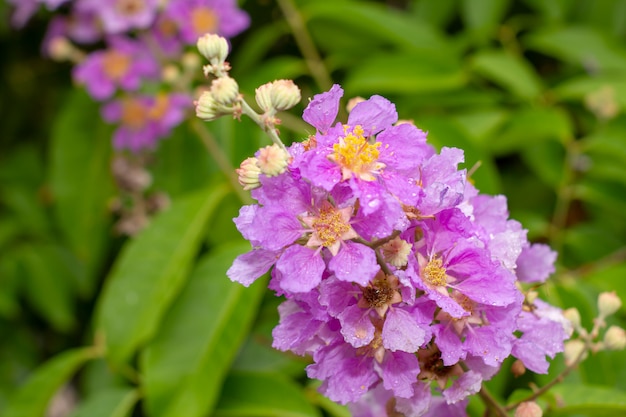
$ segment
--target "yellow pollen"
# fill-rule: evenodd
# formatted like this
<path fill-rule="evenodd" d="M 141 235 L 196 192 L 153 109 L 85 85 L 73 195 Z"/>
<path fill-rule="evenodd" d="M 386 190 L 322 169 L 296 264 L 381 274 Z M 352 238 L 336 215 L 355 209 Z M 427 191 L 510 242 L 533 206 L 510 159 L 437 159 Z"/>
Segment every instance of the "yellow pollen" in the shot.
<path fill-rule="evenodd" d="M 442 265 L 444 264 L 440 258 L 435 257 L 429 261 L 427 265 L 422 270 L 424 280 L 431 285 L 436 286 L 444 286 L 447 284 L 446 273 L 446 269 Z"/>
<path fill-rule="evenodd" d="M 340 142 L 333 145 L 334 152 L 331 156 L 331 159 L 345 170 L 350 171 L 360 178 L 365 179 L 364 176 L 371 177 L 371 173 L 377 169 L 376 165 L 379 155 L 380 142 L 370 143 L 363 135 L 363 131 L 362 126 L 358 125 L 353 128 L 352 132 L 340 139 Z"/>
<path fill-rule="evenodd" d="M 125 54 L 119 52 L 115 50 L 111 50 L 106 52 L 103 58 L 103 70 L 108 77 L 113 80 L 120 80 L 128 71 L 130 67 L 131 61 L 129 56 Z"/>
<path fill-rule="evenodd" d="M 320 215 L 313 221 L 312 226 L 324 247 L 331 247 L 336 241 L 340 240 L 343 234 L 350 230 L 350 226 L 344 222 L 341 216 L 341 213 L 332 206 L 320 208 Z"/>
<path fill-rule="evenodd" d="M 213 33 L 217 31 L 218 25 L 218 19 L 214 12 L 210 9 L 205 7 L 196 7 L 191 14 L 191 24 L 193 29 L 195 33 L 201 34 L 208 33 Z"/>

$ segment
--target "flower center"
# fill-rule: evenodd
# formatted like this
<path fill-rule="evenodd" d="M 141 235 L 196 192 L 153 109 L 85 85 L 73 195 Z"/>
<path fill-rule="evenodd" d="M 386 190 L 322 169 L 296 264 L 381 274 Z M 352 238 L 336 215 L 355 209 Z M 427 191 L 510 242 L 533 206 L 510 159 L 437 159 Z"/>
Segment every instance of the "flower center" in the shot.
<path fill-rule="evenodd" d="M 443 267 L 443 263 L 441 259 L 436 257 L 428 261 L 426 266 L 422 270 L 422 277 L 425 281 L 431 285 L 436 286 L 445 286 L 447 283 L 446 273 L 446 269 Z"/>
<path fill-rule="evenodd" d="M 373 282 L 371 286 L 363 287 L 363 298 L 367 303 L 369 307 L 375 307 L 373 308 L 381 307 L 389 303 L 394 298 L 395 290 L 391 287 L 386 279 L 378 279 Z"/>
<path fill-rule="evenodd" d="M 196 34 L 212 33 L 216 32 L 218 25 L 218 19 L 215 13 L 211 9 L 204 7 L 197 7 L 192 10 L 191 16 L 191 24 L 194 31 Z"/>
<path fill-rule="evenodd" d="M 176 34 L 178 29 L 174 21 L 170 19 L 164 18 L 157 24 L 158 29 L 163 36 L 170 37 L 174 37 Z"/>
<path fill-rule="evenodd" d="M 122 106 L 122 113 L 121 120 L 122 124 L 127 126 L 132 129 L 137 130 L 141 128 L 146 125 L 147 119 L 147 112 L 145 106 L 138 100 L 130 98 L 124 100 Z"/>
<path fill-rule="evenodd" d="M 341 212 L 329 204 L 324 204 L 319 211 L 319 216 L 313 221 L 312 226 L 313 229 L 320 241 L 322 246 L 327 247 L 331 246 L 341 239 L 343 235 L 351 229 L 351 226 L 345 222 Z"/>
<path fill-rule="evenodd" d="M 162 119 L 166 115 L 169 108 L 169 99 L 167 95 L 163 94 L 160 94 L 156 96 L 155 102 L 148 112 L 148 117 L 153 120 L 157 120 Z"/>
<path fill-rule="evenodd" d="M 333 145 L 333 153 L 328 157 L 341 167 L 344 180 L 350 178 L 354 175 L 363 180 L 368 181 L 372 181 L 376 178 L 371 174 L 377 174 L 385 165 L 378 162 L 380 142 L 370 143 L 363 135 L 363 130 L 360 125 L 356 125 L 351 132 L 340 138 L 339 142 Z"/>
<path fill-rule="evenodd" d="M 145 2 L 142 0 L 118 0 L 116 3 L 116 9 L 121 15 L 130 16 L 137 14 L 142 11 L 145 7 Z"/>
<path fill-rule="evenodd" d="M 104 53 L 103 62 L 103 70 L 106 76 L 107 76 L 112 80 L 118 80 L 122 78 L 128 71 L 130 67 L 131 61 L 129 56 L 120 52 L 116 50 L 111 50 Z"/>

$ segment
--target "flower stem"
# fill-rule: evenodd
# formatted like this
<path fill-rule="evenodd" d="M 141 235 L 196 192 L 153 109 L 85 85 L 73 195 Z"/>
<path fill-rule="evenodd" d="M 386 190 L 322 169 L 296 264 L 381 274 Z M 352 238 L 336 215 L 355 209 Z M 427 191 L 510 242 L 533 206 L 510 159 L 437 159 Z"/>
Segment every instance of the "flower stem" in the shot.
<path fill-rule="evenodd" d="M 549 382 L 545 385 L 535 391 L 527 397 L 514 403 L 510 404 L 505 407 L 505 410 L 509 411 L 514 409 L 518 406 L 523 402 L 532 401 L 536 399 L 545 393 L 554 386 L 559 383 L 563 381 L 568 374 L 576 368 L 585 357 L 587 353 L 591 347 L 591 338 L 588 338 L 585 342 L 585 349 L 582 350 L 572 363 L 565 368 L 562 372 Z"/>
<path fill-rule="evenodd" d="M 304 21 L 296 8 L 292 0 L 278 0 L 277 2 L 294 36 L 295 41 L 303 56 L 311 74 L 318 86 L 323 90 L 329 89 L 332 85 L 332 80 L 306 28 Z"/>
<path fill-rule="evenodd" d="M 509 417 L 506 409 L 500 405 L 493 395 L 490 392 L 487 387 L 483 384 L 478 394 L 486 405 L 490 409 L 494 411 L 498 417 Z"/>
<path fill-rule="evenodd" d="M 278 135 L 277 130 L 274 125 L 270 125 L 266 124 L 262 116 L 257 113 L 250 106 L 245 100 L 241 100 L 242 113 L 251 118 L 271 139 L 273 143 L 277 145 L 283 150 L 287 153 L 287 149 Z"/>
<path fill-rule="evenodd" d="M 211 133 L 207 130 L 199 119 L 193 118 L 190 123 L 192 128 L 207 149 L 209 153 L 213 158 L 222 172 L 226 175 L 228 181 L 242 203 L 246 204 L 250 204 L 252 201 L 250 197 L 242 188 L 239 183 L 235 170 Z"/>

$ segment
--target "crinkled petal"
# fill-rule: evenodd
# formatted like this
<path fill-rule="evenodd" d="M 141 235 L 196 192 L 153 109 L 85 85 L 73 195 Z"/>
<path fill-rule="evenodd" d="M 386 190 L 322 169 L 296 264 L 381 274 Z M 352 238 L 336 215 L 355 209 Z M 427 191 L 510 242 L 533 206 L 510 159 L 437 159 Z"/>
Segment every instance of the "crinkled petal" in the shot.
<path fill-rule="evenodd" d="M 463 347 L 462 342 L 452 326 L 448 326 L 439 324 L 433 326 L 433 331 L 435 334 L 435 341 L 441 353 L 441 357 L 445 366 L 451 366 L 455 364 L 460 360 L 465 359 L 466 353 Z"/>
<path fill-rule="evenodd" d="M 356 305 L 352 305 L 347 308 L 337 316 L 341 323 L 341 333 L 344 337 L 345 341 L 349 343 L 356 348 L 364 346 L 368 344 L 373 340 L 375 329 L 370 319 L 368 310 L 362 309 Z"/>
<path fill-rule="evenodd" d="M 232 265 L 227 272 L 227 276 L 232 280 L 240 283 L 247 287 L 269 270 L 272 265 L 276 262 L 279 252 L 262 249 L 256 249 L 238 256 L 234 261 Z"/>
<path fill-rule="evenodd" d="M 302 118 L 308 123 L 320 132 L 325 133 L 332 125 L 337 117 L 340 99 L 343 95 L 343 89 L 335 83 L 329 91 L 315 95 L 304 111 Z"/>
<path fill-rule="evenodd" d="M 367 285 L 376 274 L 380 268 L 377 263 L 374 250 L 364 245 L 348 241 L 343 243 L 337 255 L 332 258 L 329 263 L 329 269 L 334 272 L 336 276 L 339 280 L 358 283 L 363 286 Z"/>
<path fill-rule="evenodd" d="M 555 270 L 554 263 L 557 257 L 557 253 L 551 249 L 548 245 L 542 244 L 534 244 L 523 249 L 517 261 L 517 266 L 516 273 L 519 280 L 523 282 L 544 282 Z"/>
<path fill-rule="evenodd" d="M 385 321 L 382 332 L 383 346 L 387 349 L 393 351 L 398 350 L 411 353 L 415 352 L 424 344 L 425 340 L 426 332 L 409 313 L 401 308 L 395 308 L 391 307 L 387 312 Z"/>
<path fill-rule="evenodd" d="M 364 131 L 364 136 L 371 136 L 391 126 L 399 119 L 396 110 L 395 105 L 383 97 L 375 95 L 369 99 L 359 103 L 351 110 L 347 125 L 352 126 L 361 125 Z"/>
<path fill-rule="evenodd" d="M 483 377 L 478 373 L 470 370 L 461 375 L 450 387 L 443 391 L 443 396 L 448 404 L 454 404 L 465 399 L 470 395 L 477 393 L 481 388 Z"/>
<path fill-rule="evenodd" d="M 281 275 L 280 287 L 286 291 L 294 293 L 307 292 L 316 287 L 320 282 L 326 265 L 321 256 L 313 250 L 299 245 L 292 245 L 286 249 L 276 263 L 276 267 Z"/>
<path fill-rule="evenodd" d="M 382 365 L 383 381 L 384 388 L 392 391 L 396 397 L 405 398 L 411 398 L 414 394 L 414 390 L 413 385 L 420 371 L 419 363 L 415 355 L 403 352 L 390 352 L 385 355 L 384 361 Z"/>

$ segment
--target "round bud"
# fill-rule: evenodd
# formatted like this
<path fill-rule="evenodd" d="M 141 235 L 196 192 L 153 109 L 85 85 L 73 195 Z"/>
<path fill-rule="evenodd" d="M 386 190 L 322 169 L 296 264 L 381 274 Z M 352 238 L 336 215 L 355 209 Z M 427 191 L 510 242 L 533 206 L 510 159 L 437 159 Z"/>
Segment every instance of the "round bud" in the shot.
<path fill-rule="evenodd" d="M 258 160 L 257 164 L 262 173 L 270 177 L 276 176 L 285 172 L 287 166 L 289 161 L 289 157 L 288 153 L 275 144 L 259 149 L 257 158 Z"/>
<path fill-rule="evenodd" d="M 604 318 L 613 314 L 618 311 L 622 307 L 622 303 L 620 299 L 615 292 L 604 292 L 599 295 L 598 300 L 598 306 L 599 312 L 601 317 Z"/>
<path fill-rule="evenodd" d="M 274 108 L 278 111 L 283 111 L 291 108 L 300 102 L 301 98 L 301 93 L 299 87 L 291 80 L 286 80 L 282 79 L 272 82 L 271 95 L 271 100 Z"/>
<path fill-rule="evenodd" d="M 221 104 L 226 105 L 232 105 L 238 99 L 239 95 L 238 85 L 236 81 L 232 78 L 227 76 L 213 79 L 211 86 L 210 91 L 216 101 Z"/>
<path fill-rule="evenodd" d="M 284 111 L 296 105 L 301 99 L 301 95 L 299 87 L 291 80 L 286 80 L 282 79 L 267 83 L 258 87 L 255 91 L 255 99 L 260 108 L 266 113 L 274 113 L 277 111 Z"/>
<path fill-rule="evenodd" d="M 197 44 L 197 48 L 202 55 L 213 64 L 220 64 L 224 62 L 228 54 L 229 50 L 228 42 L 225 38 L 215 34 L 205 34 L 198 39 Z"/>
<path fill-rule="evenodd" d="M 626 334 L 625 330 L 617 326 L 610 326 L 607 330 L 604 336 L 604 346 L 609 350 L 621 350 L 626 348 Z"/>
<path fill-rule="evenodd" d="M 217 119 L 220 115 L 218 111 L 218 104 L 210 91 L 206 91 L 201 94 L 198 100 L 194 102 L 196 112 L 196 116 L 205 121 L 209 121 Z"/>
<path fill-rule="evenodd" d="M 575 329 L 579 329 L 581 325 L 581 317 L 579 312 L 576 308 L 572 307 L 567 309 L 563 311 L 563 315 L 566 319 L 570 321 Z"/>
<path fill-rule="evenodd" d="M 260 108 L 265 112 L 270 112 L 273 108 L 271 91 L 272 87 L 271 83 L 267 83 L 258 87 L 255 91 L 255 99 Z"/>
<path fill-rule="evenodd" d="M 238 182 L 242 185 L 244 190 L 249 190 L 260 187 L 261 185 L 259 180 L 259 176 L 261 172 L 257 164 L 257 158 L 252 157 L 246 159 L 240 164 L 240 168 L 236 169 L 238 176 Z"/>
<path fill-rule="evenodd" d="M 530 401 L 522 402 L 517 408 L 515 412 L 515 417 L 542 417 L 543 413 L 541 408 L 536 402 Z"/>
<path fill-rule="evenodd" d="M 571 340 L 565 343 L 564 347 L 564 351 L 565 363 L 568 366 L 574 363 L 580 356 L 585 350 L 585 344 L 582 340 L 577 339 Z"/>
<path fill-rule="evenodd" d="M 517 359 L 512 365 L 511 367 L 511 371 L 516 378 L 523 375 L 526 371 L 526 367 L 525 366 L 521 360 Z"/>
<path fill-rule="evenodd" d="M 349 114 L 355 106 L 360 103 L 364 101 L 367 101 L 362 97 L 358 96 L 350 99 L 349 100 L 346 106 L 346 110 L 347 110 Z"/>

